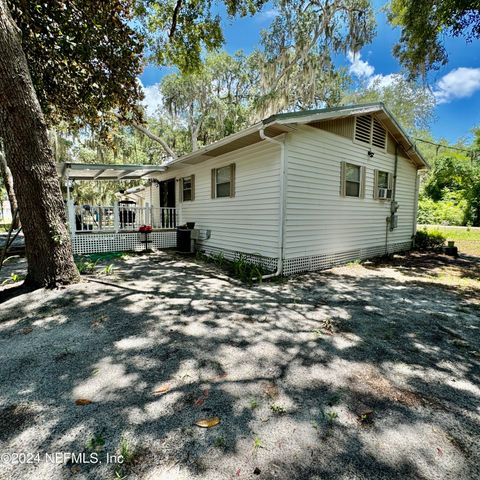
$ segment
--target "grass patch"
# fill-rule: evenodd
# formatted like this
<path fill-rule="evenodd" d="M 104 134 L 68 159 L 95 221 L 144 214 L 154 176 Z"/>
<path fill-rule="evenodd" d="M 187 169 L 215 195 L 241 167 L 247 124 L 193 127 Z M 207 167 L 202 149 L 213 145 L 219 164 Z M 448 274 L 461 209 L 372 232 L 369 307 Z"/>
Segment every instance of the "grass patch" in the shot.
<path fill-rule="evenodd" d="M 465 227 L 443 226 L 436 226 L 428 225 L 423 227 L 428 231 L 438 231 L 444 235 L 448 241 L 454 241 L 459 250 L 459 252 L 467 255 L 480 256 L 480 227 Z"/>

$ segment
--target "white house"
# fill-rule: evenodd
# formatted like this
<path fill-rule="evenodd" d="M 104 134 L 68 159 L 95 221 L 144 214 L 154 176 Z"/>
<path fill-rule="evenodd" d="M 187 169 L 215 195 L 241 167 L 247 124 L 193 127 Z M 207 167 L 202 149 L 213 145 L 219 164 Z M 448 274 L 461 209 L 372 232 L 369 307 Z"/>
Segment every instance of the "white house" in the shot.
<path fill-rule="evenodd" d="M 196 243 L 198 249 L 210 253 L 223 252 L 227 259 L 242 254 L 276 272 L 286 274 L 323 268 L 355 259 L 362 259 L 410 249 L 415 235 L 418 188 L 418 170 L 429 167 L 407 135 L 382 103 L 372 104 L 274 115 L 248 128 L 164 165 L 165 171 L 156 174 L 157 183 L 145 189 L 143 195 L 156 208 L 176 208 L 178 223 L 195 222 L 195 228 L 210 232 Z"/>

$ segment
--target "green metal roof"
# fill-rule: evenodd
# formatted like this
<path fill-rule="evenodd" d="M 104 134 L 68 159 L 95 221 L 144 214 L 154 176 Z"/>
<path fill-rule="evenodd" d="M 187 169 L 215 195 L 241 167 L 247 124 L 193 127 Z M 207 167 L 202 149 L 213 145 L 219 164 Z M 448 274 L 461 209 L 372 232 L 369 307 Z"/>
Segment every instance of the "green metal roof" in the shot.
<path fill-rule="evenodd" d="M 334 112 L 338 112 L 344 110 L 353 110 L 357 109 L 361 110 L 362 108 L 371 107 L 377 107 L 380 109 L 387 110 L 382 102 L 373 102 L 375 103 L 358 104 L 334 107 L 319 109 L 303 110 L 294 112 L 290 112 L 277 114 L 272 115 L 261 122 L 265 125 L 277 121 L 294 119 L 306 117 L 314 115 Z"/>

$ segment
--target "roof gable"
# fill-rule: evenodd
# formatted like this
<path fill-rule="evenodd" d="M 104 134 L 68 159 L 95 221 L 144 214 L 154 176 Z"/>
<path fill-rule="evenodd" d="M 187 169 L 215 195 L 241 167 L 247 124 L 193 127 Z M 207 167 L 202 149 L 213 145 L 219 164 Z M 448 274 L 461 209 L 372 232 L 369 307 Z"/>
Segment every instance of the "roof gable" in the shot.
<path fill-rule="evenodd" d="M 181 157 L 167 164 L 167 168 L 172 168 L 199 163 L 210 158 L 213 158 L 261 141 L 260 131 L 264 130 L 267 136 L 274 137 L 293 130 L 296 125 L 307 125 L 325 121 L 346 118 L 351 118 L 362 115 L 371 114 L 383 125 L 405 153 L 419 168 L 428 168 L 428 164 L 407 134 L 381 102 L 360 105 L 346 106 L 322 109 L 276 114 L 248 128 Z"/>

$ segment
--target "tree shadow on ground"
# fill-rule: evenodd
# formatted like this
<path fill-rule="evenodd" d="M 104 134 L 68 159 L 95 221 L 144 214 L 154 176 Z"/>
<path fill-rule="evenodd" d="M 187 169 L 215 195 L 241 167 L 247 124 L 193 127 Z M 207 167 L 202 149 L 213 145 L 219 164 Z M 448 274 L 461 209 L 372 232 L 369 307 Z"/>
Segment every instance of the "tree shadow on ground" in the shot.
<path fill-rule="evenodd" d="M 251 478 L 257 468 L 263 478 L 473 478 L 478 476 L 478 445 L 474 442 L 479 428 L 479 319 L 476 305 L 456 289 L 424 281 L 408 281 L 376 275 L 374 266 L 361 267 L 363 274 L 341 270 L 297 276 L 281 284 L 264 284 L 250 289 L 215 273 L 214 269 L 165 254 L 140 256 L 120 262 L 116 276 L 92 279 L 60 291 L 38 291 L 8 300 L 0 314 L 1 388 L 0 403 L 3 412 L 29 408 L 33 413 L 29 422 L 17 422 L 3 441 L 2 450 L 92 452 L 92 439 L 100 438 L 99 456 L 119 451 L 121 443 L 133 452 L 130 465 L 83 464 L 2 466 L 12 478 L 64 478 L 70 474 L 94 479 L 112 476 L 116 467 L 118 474 L 141 478 Z M 198 418 L 219 416 L 221 424 L 208 430 L 193 425 Z M 409 276 L 422 275 L 416 268 L 393 264 L 390 268 L 408 270 Z M 78 407 L 74 400 L 89 399 L 93 403 Z M 1 415 L 2 422 L 15 422 L 15 416 Z"/>

